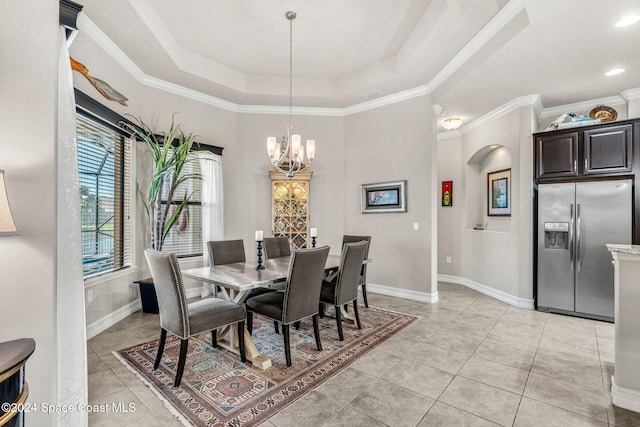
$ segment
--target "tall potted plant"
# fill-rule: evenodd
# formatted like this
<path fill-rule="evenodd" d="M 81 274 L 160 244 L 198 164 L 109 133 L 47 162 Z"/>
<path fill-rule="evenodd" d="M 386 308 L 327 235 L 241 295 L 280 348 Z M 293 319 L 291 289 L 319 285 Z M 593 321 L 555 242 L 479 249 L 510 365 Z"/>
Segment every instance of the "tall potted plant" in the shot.
<path fill-rule="evenodd" d="M 156 135 L 142 119 L 132 118 L 132 121 L 123 123 L 125 129 L 138 139 L 144 141 L 151 152 L 153 172 L 148 190 L 138 188 L 138 193 L 142 199 L 149 222 L 150 242 L 151 248 L 161 251 L 172 228 L 178 221 L 193 195 L 186 191 L 178 193 L 182 186 L 191 180 L 202 180 L 201 174 L 188 172 L 185 168 L 190 162 L 198 161 L 199 151 L 192 151 L 195 140 L 195 135 L 191 134 L 186 135 L 175 122 L 173 117 L 169 132 Z M 139 281 L 143 307 L 143 311 L 157 312 L 157 301 L 152 281 L 146 279 Z"/>

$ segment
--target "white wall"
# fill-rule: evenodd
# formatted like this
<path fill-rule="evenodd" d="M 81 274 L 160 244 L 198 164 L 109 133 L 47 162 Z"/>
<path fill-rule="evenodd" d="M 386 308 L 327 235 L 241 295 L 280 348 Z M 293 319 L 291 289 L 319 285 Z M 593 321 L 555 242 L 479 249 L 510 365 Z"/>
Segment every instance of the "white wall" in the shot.
<path fill-rule="evenodd" d="M 428 293 L 436 292 L 435 285 L 431 279 L 432 270 L 431 261 L 432 252 L 431 241 L 433 230 L 431 223 L 438 193 L 431 174 L 436 171 L 434 118 L 429 95 L 355 114 L 345 117 L 345 148 L 344 181 L 345 185 L 344 230 L 346 234 L 366 234 L 372 236 L 369 255 L 374 261 L 368 266 L 367 276 L 368 282 L 385 286 Z M 367 214 L 360 213 L 360 184 L 398 180 L 407 180 L 407 213 Z M 420 231 L 412 231 L 412 222 L 420 223 Z"/>
<path fill-rule="evenodd" d="M 3 64 L 0 70 L 0 168 L 5 170 L 9 198 L 19 235 L 0 238 L 0 342 L 26 337 L 35 338 L 36 350 L 27 363 L 26 372 L 30 390 L 29 402 L 55 404 L 57 400 L 56 389 L 56 304 L 55 300 L 56 270 L 56 193 L 57 83 L 58 3 L 29 0 L 7 0 L 2 3 L 2 24 L 0 28 L 0 56 Z M 26 425 L 37 426 L 55 425 L 56 414 L 33 412 L 26 415 Z"/>

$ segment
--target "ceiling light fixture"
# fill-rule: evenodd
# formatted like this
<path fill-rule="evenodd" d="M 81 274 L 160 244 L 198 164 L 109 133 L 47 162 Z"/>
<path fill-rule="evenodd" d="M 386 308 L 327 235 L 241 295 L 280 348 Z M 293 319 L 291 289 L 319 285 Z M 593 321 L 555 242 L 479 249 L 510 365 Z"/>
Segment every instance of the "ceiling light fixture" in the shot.
<path fill-rule="evenodd" d="M 452 130 L 457 129 L 462 125 L 463 121 L 461 118 L 455 117 L 449 117 L 451 118 L 444 119 L 442 123 L 443 127 L 448 130 Z"/>
<path fill-rule="evenodd" d="M 293 130 L 292 119 L 292 68 L 293 64 L 292 55 L 292 24 L 296 17 L 296 12 L 289 11 L 284 14 L 290 25 L 290 40 L 289 92 L 289 124 L 287 127 L 287 137 L 281 137 L 279 142 L 276 137 L 267 137 L 267 151 L 272 164 L 276 170 L 284 174 L 289 178 L 292 178 L 296 172 L 299 172 L 309 167 L 315 156 L 315 140 L 306 140 L 306 158 L 305 155 L 305 150 L 301 143 L 301 139 L 300 135 L 292 134 Z"/>
<path fill-rule="evenodd" d="M 621 27 L 625 27 L 634 24 L 639 21 L 640 21 L 640 15 L 631 15 L 623 18 L 616 23 L 615 26 L 620 28 Z"/>
<path fill-rule="evenodd" d="M 623 68 L 616 68 L 610 70 L 605 73 L 605 76 L 614 76 L 622 73 L 626 70 Z"/>

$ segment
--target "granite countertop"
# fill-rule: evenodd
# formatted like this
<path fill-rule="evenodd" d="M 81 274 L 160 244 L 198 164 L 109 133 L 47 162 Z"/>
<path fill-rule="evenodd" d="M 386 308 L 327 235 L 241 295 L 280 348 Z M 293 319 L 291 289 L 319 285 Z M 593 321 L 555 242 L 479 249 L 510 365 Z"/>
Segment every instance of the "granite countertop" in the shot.
<path fill-rule="evenodd" d="M 607 249 L 611 252 L 615 252 L 628 254 L 635 255 L 640 255 L 640 245 L 618 244 L 606 244 Z"/>

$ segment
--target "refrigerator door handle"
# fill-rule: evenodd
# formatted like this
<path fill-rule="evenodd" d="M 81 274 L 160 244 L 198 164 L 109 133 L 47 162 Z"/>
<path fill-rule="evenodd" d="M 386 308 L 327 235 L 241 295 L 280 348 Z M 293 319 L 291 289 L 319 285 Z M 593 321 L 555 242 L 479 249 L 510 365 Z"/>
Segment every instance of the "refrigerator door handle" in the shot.
<path fill-rule="evenodd" d="M 569 237 L 569 255 L 570 271 L 574 271 L 574 246 L 575 248 L 574 241 L 574 204 L 570 204 L 570 214 Z"/>
<path fill-rule="evenodd" d="M 576 230 L 576 270 L 580 272 L 581 266 L 581 209 L 581 205 L 576 203 L 576 215 L 577 219 Z"/>

